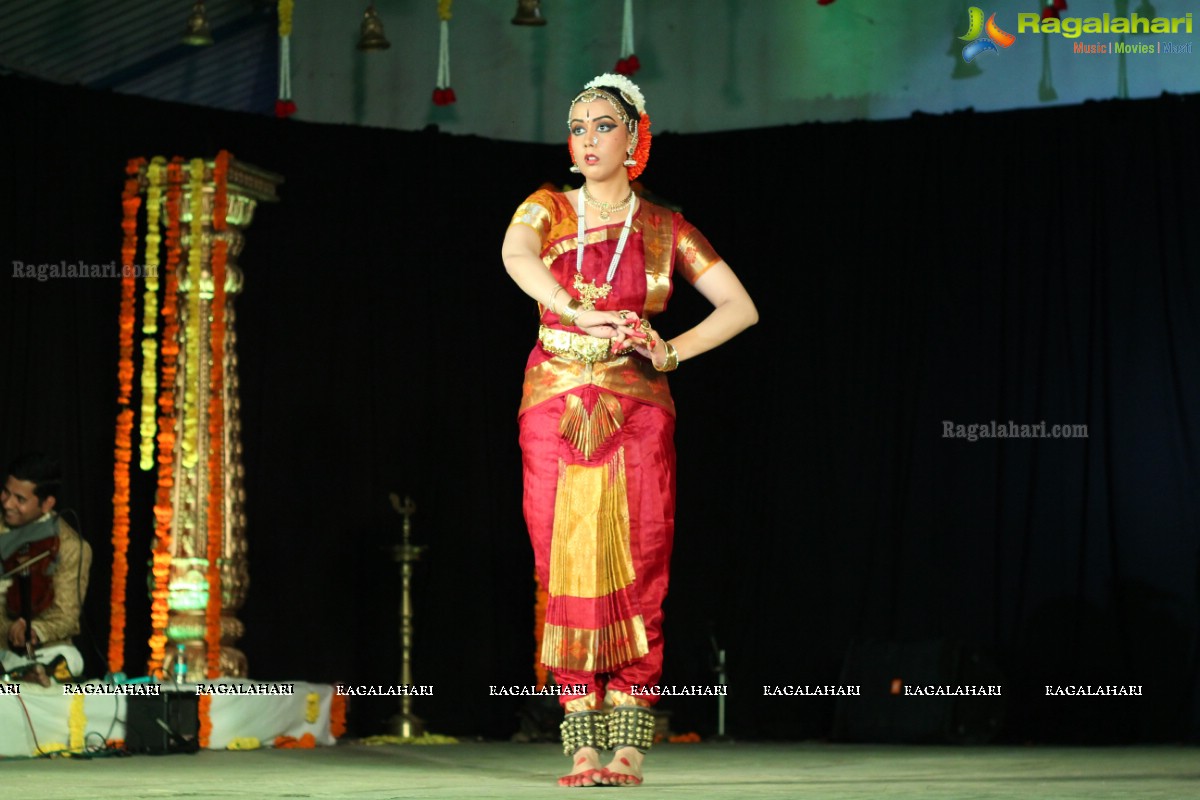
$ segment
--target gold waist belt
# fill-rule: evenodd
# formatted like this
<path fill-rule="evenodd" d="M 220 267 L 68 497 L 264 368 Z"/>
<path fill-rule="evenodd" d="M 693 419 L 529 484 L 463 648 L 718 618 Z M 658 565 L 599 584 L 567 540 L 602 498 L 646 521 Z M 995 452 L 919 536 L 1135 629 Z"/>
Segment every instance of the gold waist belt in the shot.
<path fill-rule="evenodd" d="M 615 358 L 619 354 L 614 354 L 611 348 L 612 340 L 588 335 L 579 334 L 557 329 L 553 329 L 543 325 L 539 329 L 539 341 L 544 349 L 558 356 L 590 364 Z"/>

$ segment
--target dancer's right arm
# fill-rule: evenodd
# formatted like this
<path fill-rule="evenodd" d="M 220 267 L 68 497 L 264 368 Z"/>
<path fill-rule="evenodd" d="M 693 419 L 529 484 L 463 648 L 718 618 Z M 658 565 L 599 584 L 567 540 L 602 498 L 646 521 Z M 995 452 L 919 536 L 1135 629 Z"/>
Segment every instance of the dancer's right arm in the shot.
<path fill-rule="evenodd" d="M 565 288 L 555 293 L 561 286 L 544 264 L 539 254 L 541 246 L 540 238 L 532 227 L 520 223 L 509 225 L 502 248 L 502 259 L 508 274 L 524 293 L 556 314 L 560 314 L 572 298 Z M 582 312 L 574 324 L 592 336 L 612 339 L 622 333 L 626 336 L 639 336 L 630 323 L 637 318 L 636 313 L 628 320 L 622 318 L 618 311 L 591 310 Z"/>

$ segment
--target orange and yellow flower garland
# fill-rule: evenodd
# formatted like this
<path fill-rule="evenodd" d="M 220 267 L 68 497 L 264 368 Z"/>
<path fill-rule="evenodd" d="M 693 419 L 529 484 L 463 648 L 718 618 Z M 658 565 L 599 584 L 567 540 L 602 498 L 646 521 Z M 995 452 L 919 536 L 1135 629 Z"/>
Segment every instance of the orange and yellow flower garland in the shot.
<path fill-rule="evenodd" d="M 141 202 L 139 191 L 139 173 L 146 161 L 137 157 L 128 162 L 126 168 L 127 178 L 122 196 L 123 217 L 122 272 L 121 298 L 119 321 L 118 404 L 120 408 L 116 420 L 112 540 L 113 546 L 113 562 L 110 613 L 110 631 L 108 657 L 109 672 L 122 672 L 124 665 L 125 601 L 128 572 L 127 556 L 130 521 L 130 464 L 132 457 L 132 433 L 134 414 L 131 405 L 133 374 L 133 338 L 135 322 L 135 262 L 137 246 L 137 217 Z"/>
<path fill-rule="evenodd" d="M 158 402 L 160 413 L 157 438 L 158 452 L 157 488 L 154 508 L 156 541 L 152 556 L 151 627 L 150 650 L 146 673 L 160 677 L 167 638 L 166 631 L 169 620 L 169 582 L 171 559 L 171 529 L 173 518 L 173 501 L 175 445 L 175 381 L 179 348 L 178 284 L 177 271 L 181 255 L 181 237 L 182 159 L 176 156 L 166 168 L 167 182 L 166 223 L 166 261 L 162 312 L 163 320 L 161 353 L 162 359 L 161 381 Z"/>
<path fill-rule="evenodd" d="M 169 616 L 169 587 L 177 408 L 175 390 L 179 353 L 180 329 L 178 272 L 182 254 L 183 161 L 177 157 L 165 166 L 167 199 L 165 213 L 167 262 L 162 314 L 161 383 L 154 381 L 157 345 L 152 338 L 157 331 L 157 274 L 165 158 L 155 157 L 147 171 L 147 284 L 142 328 L 152 346 L 142 345 L 145 356 L 142 379 L 143 433 L 141 464 L 145 464 L 147 441 L 157 441 L 158 472 L 154 511 L 156 539 L 152 557 L 153 577 L 149 674 L 161 675 Z M 214 165 L 213 238 L 211 257 L 213 288 L 210 329 L 211 362 L 207 403 L 209 443 L 208 462 L 207 532 L 209 603 L 206 612 L 207 673 L 211 678 L 219 674 L 222 606 L 220 560 L 223 547 L 225 287 L 229 241 L 219 234 L 227 228 L 229 152 L 221 150 Z M 133 349 L 136 295 L 137 216 L 140 207 L 139 178 L 146 160 L 131 159 L 123 197 L 122 296 L 120 316 L 119 406 L 115 439 L 113 547 L 114 556 L 109 655 L 111 672 L 123 670 L 126 618 L 124 613 L 128 565 L 133 412 L 132 401 L 134 368 Z M 191 370 L 184 396 L 183 465 L 194 467 L 199 459 L 201 328 L 200 299 L 203 255 L 205 163 L 198 159 L 191 161 L 188 190 L 191 222 L 188 258 L 189 303 L 186 339 Z M 212 731 L 207 713 L 210 703 L 201 701 L 202 728 Z M 156 404 L 162 416 L 151 418 Z"/>
<path fill-rule="evenodd" d="M 226 293 L 225 288 L 228 243 L 224 235 L 228 205 L 227 182 L 230 154 L 222 149 L 215 160 L 213 173 L 214 193 L 212 226 L 214 231 L 211 256 L 213 291 L 210 336 L 212 358 L 209 384 L 208 427 L 209 438 L 208 469 L 209 484 L 207 513 L 208 539 L 208 572 L 209 595 L 206 613 L 206 641 L 208 676 L 214 678 L 219 676 L 222 598 L 219 560 L 223 550 L 224 528 L 224 468 L 224 359 Z"/>

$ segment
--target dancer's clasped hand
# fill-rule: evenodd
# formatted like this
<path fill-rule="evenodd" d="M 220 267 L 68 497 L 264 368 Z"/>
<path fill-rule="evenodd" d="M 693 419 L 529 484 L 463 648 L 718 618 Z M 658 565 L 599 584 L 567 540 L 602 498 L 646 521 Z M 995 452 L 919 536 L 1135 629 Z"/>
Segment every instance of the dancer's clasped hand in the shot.
<path fill-rule="evenodd" d="M 611 347 L 614 354 L 625 354 L 636 352 L 653 362 L 656 367 L 661 367 L 665 361 L 666 357 L 661 337 L 651 326 L 648 320 L 629 310 L 611 311 L 594 310 L 581 313 L 575 324 L 592 336 L 612 339 Z"/>
<path fill-rule="evenodd" d="M 646 334 L 641 330 L 646 323 L 635 313 L 627 310 L 615 311 L 592 310 L 580 313 L 575 323 L 575 325 L 594 337 L 613 339 L 614 353 L 632 348 L 632 343 L 626 344 L 633 339 L 646 339 Z"/>

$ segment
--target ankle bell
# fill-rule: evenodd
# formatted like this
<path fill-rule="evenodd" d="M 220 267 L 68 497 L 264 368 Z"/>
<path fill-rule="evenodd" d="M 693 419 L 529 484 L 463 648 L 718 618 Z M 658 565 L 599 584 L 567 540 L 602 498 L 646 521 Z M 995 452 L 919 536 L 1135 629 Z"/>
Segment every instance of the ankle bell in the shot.
<path fill-rule="evenodd" d="M 648 708 L 637 706 L 617 706 L 608 716 L 608 739 L 610 747 L 615 750 L 624 747 L 633 747 L 643 753 L 649 750 L 654 741 L 655 721 L 653 712 Z"/>
<path fill-rule="evenodd" d="M 597 711 L 584 711 L 566 714 L 560 726 L 564 754 L 570 756 L 583 747 L 591 747 L 601 751 L 607 748 L 609 728 L 604 713 Z"/>

